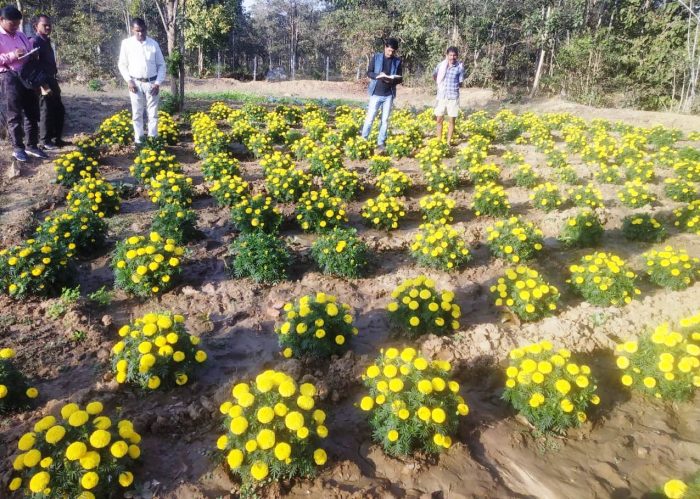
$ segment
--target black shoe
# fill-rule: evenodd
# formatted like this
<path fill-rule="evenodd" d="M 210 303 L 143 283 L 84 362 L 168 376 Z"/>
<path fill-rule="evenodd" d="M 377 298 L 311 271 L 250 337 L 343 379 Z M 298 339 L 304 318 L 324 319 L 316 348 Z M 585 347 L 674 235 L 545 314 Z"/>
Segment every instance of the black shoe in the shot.
<path fill-rule="evenodd" d="M 14 158 L 19 162 L 20 162 L 24 163 L 28 161 L 28 158 L 26 153 L 24 149 L 18 149 L 13 151 L 12 156 Z"/>
<path fill-rule="evenodd" d="M 50 142 L 47 142 L 41 145 L 41 146 L 44 150 L 49 151 L 51 151 L 59 149 L 59 146 L 54 144 Z"/>
<path fill-rule="evenodd" d="M 72 145 L 72 142 L 61 139 L 56 139 L 54 142 L 55 145 L 60 148 L 63 147 L 67 146 Z"/>
<path fill-rule="evenodd" d="M 42 150 L 35 146 L 31 146 L 27 148 L 26 149 L 26 153 L 30 156 L 41 159 L 48 159 L 48 155 Z"/>

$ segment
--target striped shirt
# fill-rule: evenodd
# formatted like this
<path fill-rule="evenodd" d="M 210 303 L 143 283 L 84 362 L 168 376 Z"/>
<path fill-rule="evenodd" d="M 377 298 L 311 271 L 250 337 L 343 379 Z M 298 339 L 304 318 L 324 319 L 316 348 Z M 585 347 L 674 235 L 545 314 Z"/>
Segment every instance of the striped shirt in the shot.
<path fill-rule="evenodd" d="M 459 62 L 451 66 L 448 66 L 444 79 L 438 86 L 437 99 L 443 99 L 454 100 L 459 98 L 459 86 L 464 80 L 464 68 L 463 64 Z M 434 77 L 437 77 L 439 69 L 439 64 L 433 73 Z"/>

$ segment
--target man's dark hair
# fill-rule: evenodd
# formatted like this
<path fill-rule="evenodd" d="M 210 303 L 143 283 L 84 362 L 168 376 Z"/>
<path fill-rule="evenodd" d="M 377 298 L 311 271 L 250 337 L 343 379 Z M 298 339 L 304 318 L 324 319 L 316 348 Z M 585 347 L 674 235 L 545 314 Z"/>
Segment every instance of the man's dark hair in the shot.
<path fill-rule="evenodd" d="M 451 46 L 447 48 L 446 52 L 447 54 L 452 53 L 454 53 L 457 57 L 459 54 L 458 48 L 454 46 Z"/>
<path fill-rule="evenodd" d="M 131 23 L 131 27 L 137 26 L 143 28 L 141 29 L 146 29 L 146 24 L 144 19 L 139 17 L 136 17 L 132 19 Z"/>
<path fill-rule="evenodd" d="M 0 10 L 0 17 L 7 20 L 13 21 L 17 21 L 22 19 L 22 14 L 19 9 L 12 5 L 8 5 Z"/>
<path fill-rule="evenodd" d="M 45 20 L 50 21 L 50 16 L 46 14 L 40 14 L 33 18 L 32 25 L 36 27 L 38 24 L 42 19 L 47 19 Z"/>
<path fill-rule="evenodd" d="M 399 41 L 395 38 L 391 37 L 393 38 L 388 38 L 384 40 L 384 45 L 385 47 L 389 47 L 395 50 L 398 50 L 399 45 Z"/>

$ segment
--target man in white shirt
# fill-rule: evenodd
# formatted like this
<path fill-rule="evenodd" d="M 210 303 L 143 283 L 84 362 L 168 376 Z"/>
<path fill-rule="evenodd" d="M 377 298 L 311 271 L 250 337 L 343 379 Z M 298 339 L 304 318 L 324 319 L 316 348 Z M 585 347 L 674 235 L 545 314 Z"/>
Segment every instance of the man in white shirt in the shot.
<path fill-rule="evenodd" d="M 165 61 L 158 43 L 147 35 L 147 28 L 144 20 L 140 18 L 134 18 L 131 23 L 132 36 L 122 41 L 121 46 L 118 65 L 120 73 L 128 85 L 130 94 L 132 109 L 132 116 L 136 145 L 140 144 L 144 135 L 144 121 L 143 116 L 145 107 L 148 118 L 148 137 L 157 137 L 159 94 L 159 89 L 165 78 Z"/>

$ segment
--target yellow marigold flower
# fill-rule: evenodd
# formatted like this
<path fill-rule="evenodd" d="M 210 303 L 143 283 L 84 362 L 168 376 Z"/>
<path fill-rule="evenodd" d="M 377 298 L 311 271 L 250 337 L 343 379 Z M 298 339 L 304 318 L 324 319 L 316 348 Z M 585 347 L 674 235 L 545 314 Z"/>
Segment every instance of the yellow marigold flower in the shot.
<path fill-rule="evenodd" d="M 30 491 L 36 494 L 41 493 L 46 489 L 50 481 L 50 477 L 49 473 L 45 471 L 41 471 L 32 476 L 30 481 L 29 486 Z"/>
<path fill-rule="evenodd" d="M 70 461 L 75 461 L 79 459 L 84 456 L 87 451 L 86 445 L 82 442 L 78 441 L 79 442 L 74 442 L 69 445 L 66 450 L 65 454 L 66 458 Z"/>
<path fill-rule="evenodd" d="M 244 459 L 244 455 L 242 451 L 238 449 L 232 449 L 227 456 L 227 463 L 232 471 L 240 467 Z"/>
<path fill-rule="evenodd" d="M 110 452 L 115 458 L 119 459 L 123 457 L 127 454 L 128 450 L 128 444 L 122 440 L 120 440 L 113 443 L 110 448 Z"/>
<path fill-rule="evenodd" d="M 372 397 L 366 396 L 364 397 L 363 397 L 360 403 L 360 406 L 363 411 L 367 411 L 371 410 L 374 406 L 374 400 Z"/>
<path fill-rule="evenodd" d="M 326 463 L 327 459 L 327 455 L 324 449 L 319 448 L 314 451 L 313 457 L 314 455 L 314 461 L 317 465 L 321 466 Z"/>
<path fill-rule="evenodd" d="M 446 417 L 445 411 L 441 408 L 434 408 L 431 412 L 431 419 L 436 423 L 440 424 L 444 422 Z"/>
<path fill-rule="evenodd" d="M 92 447 L 99 449 L 106 447 L 110 443 L 111 439 L 111 434 L 107 431 L 98 429 L 93 432 L 90 436 L 89 440 Z"/>
<path fill-rule="evenodd" d="M 89 451 L 80 459 L 80 463 L 84 470 L 90 470 L 95 468 L 100 465 L 101 458 L 99 453 L 95 451 Z"/>
<path fill-rule="evenodd" d="M 120 474 L 118 478 L 119 484 L 123 487 L 129 487 L 133 482 L 133 475 L 132 473 L 127 471 Z"/>
<path fill-rule="evenodd" d="M 250 469 L 251 476 L 256 480 L 262 480 L 267 477 L 269 472 L 268 466 L 265 462 L 259 461 L 255 461 L 252 465 Z"/>
<path fill-rule="evenodd" d="M 670 499 L 680 499 L 684 497 L 688 487 L 685 483 L 680 480 L 676 479 L 672 479 L 665 483 L 663 489 L 666 496 Z"/>

